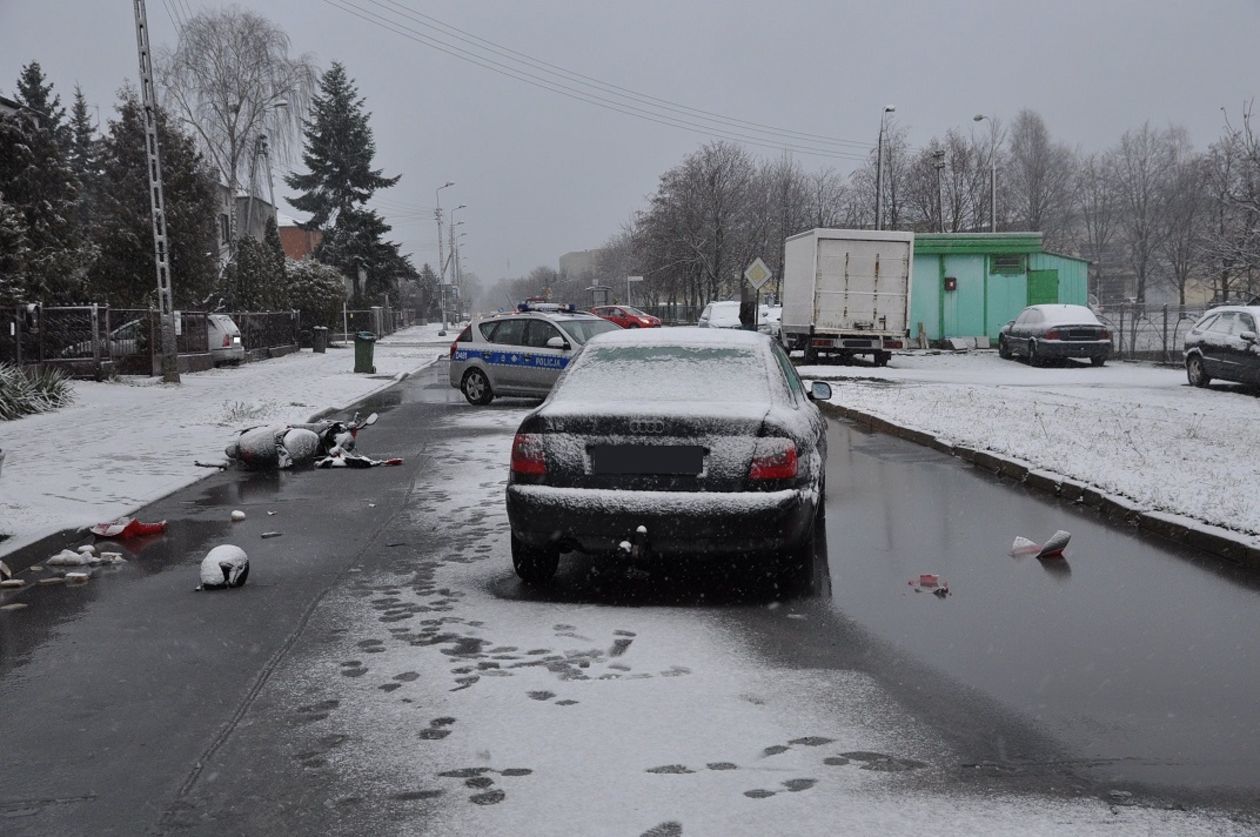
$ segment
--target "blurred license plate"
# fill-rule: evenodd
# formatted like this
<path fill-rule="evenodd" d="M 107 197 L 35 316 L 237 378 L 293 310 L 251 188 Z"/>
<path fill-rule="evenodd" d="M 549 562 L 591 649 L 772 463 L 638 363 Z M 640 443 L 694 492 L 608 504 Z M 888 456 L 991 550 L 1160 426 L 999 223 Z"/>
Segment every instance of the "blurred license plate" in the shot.
<path fill-rule="evenodd" d="M 646 446 L 624 445 L 597 445 L 588 447 L 592 474 L 649 474 L 672 475 L 698 475 L 702 472 L 705 448 L 698 446 Z"/>

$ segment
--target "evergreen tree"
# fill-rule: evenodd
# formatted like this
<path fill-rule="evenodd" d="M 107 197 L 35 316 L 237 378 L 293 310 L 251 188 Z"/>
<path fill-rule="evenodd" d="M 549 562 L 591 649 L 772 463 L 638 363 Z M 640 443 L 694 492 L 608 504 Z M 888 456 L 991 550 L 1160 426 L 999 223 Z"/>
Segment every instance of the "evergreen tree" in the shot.
<path fill-rule="evenodd" d="M 338 326 L 342 302 L 345 298 L 344 281 L 336 268 L 306 257 L 300 261 L 286 259 L 286 271 L 287 307 L 299 310 L 303 329 L 319 325 L 330 327 Z"/>
<path fill-rule="evenodd" d="M 0 199 L 0 305 L 10 304 L 20 301 L 25 297 L 27 260 L 29 255 L 29 248 L 26 241 L 24 224 L 20 213 Z"/>
<path fill-rule="evenodd" d="M 75 205 L 78 197 L 77 181 L 67 159 L 70 132 L 65 123 L 65 113 L 37 61 L 23 68 L 18 80 L 16 98 L 25 108 L 0 119 L 0 196 L 20 214 L 24 237 L 29 248 L 23 296 L 32 301 L 75 301 L 82 293 L 84 276 L 91 259 L 91 251 L 77 233 Z"/>
<path fill-rule="evenodd" d="M 268 309 L 267 266 L 268 259 L 265 245 L 246 234 L 237 240 L 232 259 L 221 278 L 221 285 L 226 306 L 233 311 L 260 311 Z"/>
<path fill-rule="evenodd" d="M 369 113 L 363 110 L 364 100 L 340 63 L 335 63 L 321 78 L 318 93 L 312 98 L 312 118 L 303 120 L 305 143 L 303 162 L 309 170 L 308 174 L 288 174 L 285 179 L 290 187 L 304 193 L 288 200 L 295 208 L 311 214 L 309 228 L 325 228 L 341 214 L 365 203 L 376 190 L 392 187 L 401 177 L 382 177 L 382 170 L 371 168 L 376 149 L 372 130 L 368 124 Z"/>
<path fill-rule="evenodd" d="M 391 228 L 378 213 L 363 206 L 375 191 L 395 186 L 401 176 L 384 177 L 381 169 L 371 168 L 376 149 L 363 99 L 342 65 L 336 62 L 321 78 L 319 93 L 313 97 L 311 118 L 304 120 L 305 144 L 303 160 L 310 173 L 286 175 L 286 183 L 303 194 L 288 199 L 294 207 L 312 215 L 306 227 L 322 229 L 325 237 L 315 255 L 319 260 L 334 266 L 353 281 L 357 298 L 364 292 L 374 297 L 392 288 L 396 280 L 417 275 L 408 257 L 399 253 L 398 244 L 383 239 Z M 367 288 L 359 287 L 359 268 L 367 272 Z"/>
<path fill-rule="evenodd" d="M 99 148 L 101 182 L 109 185 L 101 191 L 94 227 L 100 255 L 88 278 L 96 299 L 118 307 L 147 307 L 157 296 L 143 111 L 133 92 L 124 92 Z M 163 112 L 158 110 L 157 125 L 161 153 L 172 288 L 176 307 L 194 307 L 209 294 L 217 278 L 217 214 L 219 205 L 213 177 L 197 151 L 191 138 L 169 123 Z"/>
<path fill-rule="evenodd" d="M 59 95 L 55 94 L 51 83 L 47 82 L 41 66 L 36 60 L 22 68 L 16 83 L 16 97 L 17 101 L 39 115 L 45 125 L 57 139 L 64 151 L 68 151 L 70 143 L 70 136 L 66 120 L 66 113 L 61 104 Z"/>
<path fill-rule="evenodd" d="M 79 190 L 76 215 L 81 236 L 89 238 L 98 192 L 99 173 L 97 169 L 97 142 L 88 112 L 87 104 L 80 87 L 76 85 L 69 128 L 70 134 L 69 164 L 78 182 Z"/>
<path fill-rule="evenodd" d="M 267 220 L 264 233 L 263 246 L 264 276 L 264 292 L 262 296 L 267 310 L 283 310 L 289 308 L 286 274 L 286 259 L 278 232 L 278 227 L 275 217 L 271 216 Z"/>

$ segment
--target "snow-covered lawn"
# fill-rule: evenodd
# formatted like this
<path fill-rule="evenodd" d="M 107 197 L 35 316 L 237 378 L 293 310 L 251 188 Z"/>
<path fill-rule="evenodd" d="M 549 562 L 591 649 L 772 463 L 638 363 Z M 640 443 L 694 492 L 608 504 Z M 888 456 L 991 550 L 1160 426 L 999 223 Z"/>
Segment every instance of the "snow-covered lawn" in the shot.
<path fill-rule="evenodd" d="M 1255 451 L 1260 449 L 1260 400 L 1247 390 L 1220 383 L 1205 391 L 1188 386 L 1184 370 L 1115 361 L 1100 369 L 1077 363 L 1064 367 L 1038 368 L 999 359 L 994 351 L 962 354 L 898 354 L 886 368 L 847 366 L 813 366 L 800 368 L 801 377 L 829 380 L 834 388 L 832 402 L 865 411 L 904 426 L 926 431 L 955 444 L 996 452 L 1125 498 L 1146 509 L 1177 514 L 1239 532 L 1260 544 L 1260 474 L 1253 464 Z"/>
<path fill-rule="evenodd" d="M 392 383 L 397 376 L 434 362 L 452 337 L 438 337 L 438 325 L 410 327 L 378 342 L 375 347 L 376 375 L 354 374 L 354 348 L 330 348 L 326 354 L 302 352 L 270 360 L 182 376 L 182 384 L 170 387 L 153 378 L 127 377 L 118 382 L 74 382 L 75 404 L 59 411 L 0 423 L 0 448 L 7 454 L 0 477 L 0 532 L 12 536 L 0 544 L 1 555 L 63 528 L 83 526 L 120 516 L 205 476 L 207 471 L 194 465 L 194 460 L 221 461 L 225 444 L 236 429 L 260 423 L 304 421 L 323 409 L 346 406 Z"/>

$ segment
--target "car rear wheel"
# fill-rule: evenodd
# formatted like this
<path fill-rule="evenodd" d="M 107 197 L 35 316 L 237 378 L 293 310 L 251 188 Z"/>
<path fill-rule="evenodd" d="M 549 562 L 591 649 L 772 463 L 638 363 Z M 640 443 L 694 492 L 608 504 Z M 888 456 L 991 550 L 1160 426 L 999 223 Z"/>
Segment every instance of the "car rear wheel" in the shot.
<path fill-rule="evenodd" d="M 470 404 L 477 406 L 483 406 L 489 404 L 494 397 L 488 380 L 485 374 L 477 369 L 470 369 L 464 376 L 461 383 L 461 390 Z"/>
<path fill-rule="evenodd" d="M 1011 359 L 1013 355 L 1006 342 L 1004 337 L 1000 336 L 998 342 L 998 353 L 1000 358 L 1005 359 Z"/>
<path fill-rule="evenodd" d="M 559 550 L 555 548 L 542 548 L 528 545 L 512 534 L 511 541 L 511 549 L 514 568 L 517 575 L 525 584 L 538 585 L 546 584 L 553 578 L 558 567 L 559 557 Z"/>
<path fill-rule="evenodd" d="M 1186 359 L 1187 378 L 1190 384 L 1196 387 L 1207 387 L 1211 379 L 1207 374 L 1203 366 L 1201 357 L 1197 355 L 1193 355 Z"/>
<path fill-rule="evenodd" d="M 1096 367 L 1100 367 L 1104 366 L 1106 362 L 1106 356 L 1097 355 L 1090 358 L 1091 364 Z"/>
<path fill-rule="evenodd" d="M 888 363 L 891 357 L 891 352 L 879 351 L 874 354 L 874 365 L 880 367 L 887 366 Z"/>

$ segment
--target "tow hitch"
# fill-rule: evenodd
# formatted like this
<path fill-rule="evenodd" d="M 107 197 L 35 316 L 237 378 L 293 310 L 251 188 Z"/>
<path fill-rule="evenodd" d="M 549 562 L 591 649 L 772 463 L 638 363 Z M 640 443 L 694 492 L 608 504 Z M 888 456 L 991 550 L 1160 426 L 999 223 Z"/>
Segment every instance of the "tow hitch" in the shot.
<path fill-rule="evenodd" d="M 630 540 L 624 540 L 618 545 L 621 554 L 635 560 L 640 560 L 646 558 L 650 552 L 647 541 L 647 527 L 640 524 Z"/>

